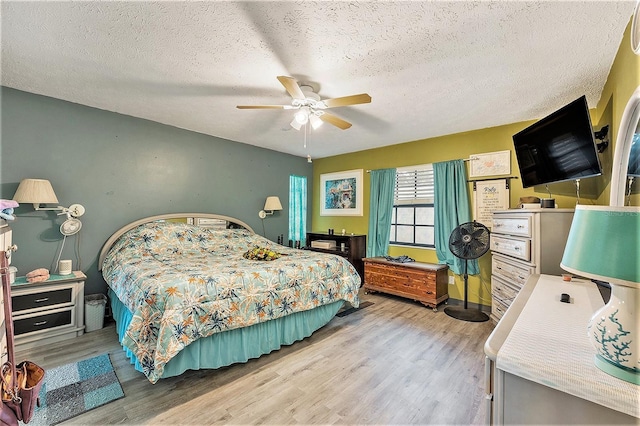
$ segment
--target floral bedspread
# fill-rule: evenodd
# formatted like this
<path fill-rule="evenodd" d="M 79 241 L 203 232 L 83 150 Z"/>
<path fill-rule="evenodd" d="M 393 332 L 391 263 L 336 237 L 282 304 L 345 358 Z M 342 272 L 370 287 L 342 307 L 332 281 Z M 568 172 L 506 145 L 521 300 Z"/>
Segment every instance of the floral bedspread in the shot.
<path fill-rule="evenodd" d="M 245 229 L 214 230 L 181 223 L 156 222 L 142 225 L 129 231 L 114 244 L 103 264 L 103 277 L 134 317 L 121 343 L 133 352 L 140 362 L 148 379 L 154 383 L 162 376 L 165 364 L 190 343 L 215 333 L 251 325 L 344 299 L 357 307 L 360 278 L 353 266 L 341 257 L 280 246 Z M 271 261 L 244 259 L 243 254 L 256 246 L 270 247 L 283 255 L 279 258 Z"/>

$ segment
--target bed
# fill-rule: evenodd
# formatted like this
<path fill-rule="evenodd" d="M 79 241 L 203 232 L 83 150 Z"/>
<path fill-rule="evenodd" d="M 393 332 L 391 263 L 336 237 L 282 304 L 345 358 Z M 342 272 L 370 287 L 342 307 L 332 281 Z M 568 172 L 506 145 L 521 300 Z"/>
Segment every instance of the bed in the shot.
<path fill-rule="evenodd" d="M 109 287 L 109 300 L 120 342 L 133 365 L 153 383 L 160 379 L 179 375 L 187 370 L 211 369 L 247 361 L 309 336 L 332 319 L 345 302 L 357 307 L 361 279 L 351 264 L 342 257 L 280 246 L 258 235 L 244 222 L 227 216 L 185 213 L 154 216 L 131 223 L 116 231 L 106 242 L 99 256 L 100 269 Z"/>

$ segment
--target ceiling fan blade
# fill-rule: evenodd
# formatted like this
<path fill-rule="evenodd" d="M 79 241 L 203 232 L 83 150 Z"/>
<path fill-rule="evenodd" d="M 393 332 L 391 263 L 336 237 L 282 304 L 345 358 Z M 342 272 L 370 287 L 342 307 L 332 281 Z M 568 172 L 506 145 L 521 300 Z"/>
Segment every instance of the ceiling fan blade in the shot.
<path fill-rule="evenodd" d="M 294 108 L 290 105 L 239 105 L 235 108 L 242 109 L 291 109 Z"/>
<path fill-rule="evenodd" d="M 326 106 L 328 108 L 346 106 L 360 104 L 369 103 L 371 102 L 371 98 L 368 94 L 364 93 L 362 94 L 354 95 L 336 98 L 330 99 L 326 99 L 322 101 Z"/>
<path fill-rule="evenodd" d="M 318 117 L 320 118 L 320 119 L 328 123 L 340 128 L 340 129 L 345 130 L 351 127 L 353 125 L 352 124 L 334 115 L 333 115 L 326 112 Z"/>
<path fill-rule="evenodd" d="M 295 99 L 301 99 L 299 100 L 305 99 L 305 96 L 295 79 L 291 77 L 285 76 L 278 76 L 277 78 L 285 88 L 290 95 Z"/>

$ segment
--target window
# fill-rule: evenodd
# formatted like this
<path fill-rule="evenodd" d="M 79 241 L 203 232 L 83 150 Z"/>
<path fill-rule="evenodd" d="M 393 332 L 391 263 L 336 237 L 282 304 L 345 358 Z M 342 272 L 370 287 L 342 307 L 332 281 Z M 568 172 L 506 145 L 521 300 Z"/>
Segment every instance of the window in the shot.
<path fill-rule="evenodd" d="M 307 178 L 304 176 L 300 176 L 290 175 L 289 202 L 289 229 L 288 236 L 290 241 L 300 241 L 303 246 L 305 245 L 306 235 L 307 203 Z"/>
<path fill-rule="evenodd" d="M 396 179 L 394 191 L 394 201 L 390 237 L 390 244 L 420 247 L 435 248 L 434 219 L 434 179 L 433 166 L 429 164 L 415 166 L 396 168 Z"/>

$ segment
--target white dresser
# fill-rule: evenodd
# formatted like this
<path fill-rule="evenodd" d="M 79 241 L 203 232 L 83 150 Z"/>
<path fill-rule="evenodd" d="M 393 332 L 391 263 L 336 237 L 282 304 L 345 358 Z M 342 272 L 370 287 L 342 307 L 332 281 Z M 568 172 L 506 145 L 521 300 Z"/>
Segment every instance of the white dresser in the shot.
<path fill-rule="evenodd" d="M 590 317 L 605 303 L 595 284 L 585 279 L 574 279 L 570 282 L 564 282 L 560 276 L 532 275 L 506 314 L 488 338 L 484 347 L 486 358 L 485 378 L 487 423 L 498 425 L 595 425 L 640 424 L 640 386 L 610 376 L 595 366 L 595 353 L 587 334 L 587 327 Z M 570 294 L 570 303 L 561 303 L 560 298 L 563 293 Z"/>
<path fill-rule="evenodd" d="M 493 222 L 490 246 L 492 253 L 492 308 L 491 317 L 494 322 L 498 322 L 531 274 L 546 274 L 559 275 L 564 272 L 560 267 L 561 260 L 574 213 L 574 209 L 511 209 L 493 212 Z"/>

